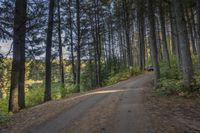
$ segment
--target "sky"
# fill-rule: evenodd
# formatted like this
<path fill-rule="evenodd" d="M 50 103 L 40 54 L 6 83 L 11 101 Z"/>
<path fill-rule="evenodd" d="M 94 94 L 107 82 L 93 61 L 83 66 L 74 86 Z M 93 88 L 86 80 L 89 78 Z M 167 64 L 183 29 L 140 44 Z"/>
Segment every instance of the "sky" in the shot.
<path fill-rule="evenodd" d="M 10 50 L 11 49 L 12 50 L 11 47 L 12 49 L 11 45 L 12 41 L 11 40 L 7 41 L 4 41 L 0 40 L 0 54 L 3 54 L 1 55 L 6 56 Z M 65 49 L 67 48 L 63 47 L 63 57 L 66 59 L 68 59 L 70 55 L 70 49 Z M 45 57 L 45 53 L 37 57 L 34 58 L 39 59 L 40 59 Z M 10 56 L 11 58 L 12 52 L 9 54 L 9 58 Z"/>
<path fill-rule="evenodd" d="M 0 53 L 4 55 L 5 56 L 9 51 L 10 50 L 12 41 L 11 40 L 5 41 L 0 40 Z"/>

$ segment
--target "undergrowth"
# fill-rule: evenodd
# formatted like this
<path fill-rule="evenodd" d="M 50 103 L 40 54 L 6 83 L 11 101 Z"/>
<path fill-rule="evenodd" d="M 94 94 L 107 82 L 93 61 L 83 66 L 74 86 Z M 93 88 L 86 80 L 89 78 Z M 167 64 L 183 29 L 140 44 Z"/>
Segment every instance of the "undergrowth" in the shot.
<path fill-rule="evenodd" d="M 177 68 L 175 61 L 173 59 L 170 70 L 167 68 L 165 63 L 161 63 L 160 66 L 161 73 L 161 77 L 159 81 L 155 87 L 154 92 L 156 95 L 165 96 L 173 96 L 190 97 L 194 97 L 195 94 L 195 97 L 200 96 L 200 75 L 199 73 L 195 71 L 195 74 L 194 81 L 192 84 L 191 88 L 185 88 L 183 84 L 183 79 L 182 81 L 181 73 Z"/>
<path fill-rule="evenodd" d="M 117 73 L 112 73 L 108 78 L 105 83 L 105 85 L 112 85 L 119 82 L 127 79 L 133 76 L 135 76 L 141 74 L 141 70 L 140 72 L 139 67 L 133 67 L 135 68 L 126 69 L 122 70 Z"/>

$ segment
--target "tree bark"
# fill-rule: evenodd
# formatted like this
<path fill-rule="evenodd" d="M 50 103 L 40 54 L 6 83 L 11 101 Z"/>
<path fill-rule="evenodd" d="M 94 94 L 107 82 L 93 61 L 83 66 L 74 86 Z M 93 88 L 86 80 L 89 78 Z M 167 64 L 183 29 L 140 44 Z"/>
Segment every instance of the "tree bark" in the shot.
<path fill-rule="evenodd" d="M 188 27 L 188 29 L 190 37 L 192 48 L 193 55 L 194 53 L 196 55 L 197 54 L 196 50 L 195 41 L 193 34 L 193 30 L 191 20 L 189 13 L 189 10 L 186 8 L 185 12 L 186 10 L 186 16 Z"/>
<path fill-rule="evenodd" d="M 142 72 L 145 68 L 145 51 L 144 36 L 144 25 L 145 27 L 144 22 L 144 6 L 143 8 L 144 4 L 144 1 L 142 0 L 138 3 L 139 8 L 138 11 L 138 18 L 139 34 L 139 41 L 140 57 L 140 69 Z"/>
<path fill-rule="evenodd" d="M 71 6 L 72 2 L 73 1 L 69 0 L 69 19 L 70 33 L 70 38 L 71 52 L 71 59 L 72 69 L 73 79 L 73 83 L 76 84 L 76 74 L 75 70 L 74 55 L 74 48 L 73 37 L 73 33 L 72 18 L 72 13 Z"/>
<path fill-rule="evenodd" d="M 46 58 L 45 62 L 46 66 L 45 85 L 45 89 L 44 100 L 45 102 L 51 100 L 51 55 L 52 39 L 53 28 L 54 14 L 54 10 L 55 0 L 50 0 L 49 5 L 49 11 L 48 24 L 47 39 L 46 54 Z"/>
<path fill-rule="evenodd" d="M 200 70 L 200 1 L 198 0 L 196 0 L 197 4 L 197 39 L 198 37 L 197 42 L 197 48 L 198 60 L 198 65 Z"/>
<path fill-rule="evenodd" d="M 184 17 L 183 1 L 181 0 L 175 0 L 173 1 L 174 7 L 174 9 L 176 13 L 176 19 L 178 32 L 179 36 L 180 48 L 181 54 L 182 68 L 184 84 L 185 87 L 190 88 L 193 80 L 193 68 L 191 56 L 190 50 L 188 37 L 186 24 L 185 15 Z"/>
<path fill-rule="evenodd" d="M 172 66 L 170 66 L 170 61 L 168 49 L 167 44 L 166 32 L 165 23 L 165 15 L 163 9 L 164 8 L 163 5 L 163 0 L 161 0 L 159 3 L 159 9 L 160 17 L 161 27 L 162 39 L 163 49 L 163 53 L 164 61 L 166 62 L 168 69 Z"/>
<path fill-rule="evenodd" d="M 76 84 L 80 92 L 80 71 L 81 67 L 80 69 L 81 65 L 81 58 L 80 43 L 81 40 L 80 27 L 81 29 L 80 24 L 80 0 L 76 0 L 76 2 L 77 10 L 76 8 L 77 14 L 77 64 L 76 68 L 77 66 L 76 71 Z"/>
<path fill-rule="evenodd" d="M 58 8 L 57 6 L 58 20 L 58 37 L 59 41 L 58 39 L 59 43 L 59 62 L 60 68 L 61 82 L 61 86 L 64 87 L 64 81 L 65 83 L 64 78 L 64 71 L 63 56 L 62 45 L 61 30 L 61 25 L 60 10 L 60 0 L 57 0 L 57 4 Z"/>
<path fill-rule="evenodd" d="M 168 6 L 170 7 L 169 12 L 170 10 L 170 20 L 171 28 L 172 40 L 172 44 L 175 48 L 174 47 L 175 51 L 174 49 L 173 52 L 176 56 L 177 67 L 178 67 L 180 71 L 181 67 L 181 63 L 180 48 L 179 39 L 178 34 L 176 21 L 174 7 L 173 9 L 172 3 Z"/>
<path fill-rule="evenodd" d="M 19 110 L 20 109 L 25 107 L 24 94 L 24 89 L 25 69 L 25 44 L 26 24 L 26 11 L 27 1 L 25 0 L 16 0 L 15 5 L 14 27 L 13 46 L 13 59 L 12 63 L 11 80 L 10 94 L 9 101 L 9 111 L 14 112 L 18 112 Z"/>
<path fill-rule="evenodd" d="M 148 15 L 150 26 L 150 37 L 151 51 L 153 63 L 155 70 L 155 83 L 157 83 L 159 81 L 160 77 L 160 71 L 158 59 L 158 52 L 156 42 L 155 24 L 154 13 L 153 1 L 152 0 L 148 0 Z"/>
<path fill-rule="evenodd" d="M 125 29 L 126 41 L 127 51 L 128 61 L 128 65 L 129 67 L 133 66 L 132 54 L 130 37 L 130 23 L 129 16 L 130 18 L 128 4 L 129 4 L 129 0 L 124 0 L 123 3 L 123 7 L 124 17 L 125 23 L 124 21 L 125 25 Z"/>

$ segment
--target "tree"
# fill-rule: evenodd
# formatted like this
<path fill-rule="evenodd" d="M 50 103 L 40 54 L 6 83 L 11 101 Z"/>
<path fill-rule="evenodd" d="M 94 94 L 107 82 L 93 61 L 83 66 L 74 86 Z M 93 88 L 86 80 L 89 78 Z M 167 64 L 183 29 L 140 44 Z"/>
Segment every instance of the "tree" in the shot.
<path fill-rule="evenodd" d="M 200 69 L 200 1 L 198 0 L 196 0 L 197 4 L 197 28 L 198 26 L 197 30 L 198 28 L 197 32 L 198 30 L 197 35 L 197 39 L 198 37 L 197 42 L 197 48 L 198 60 L 198 64 Z"/>
<path fill-rule="evenodd" d="M 160 0 L 159 3 L 159 7 L 160 21 L 161 25 L 162 37 L 163 51 L 164 61 L 165 59 L 166 64 L 168 67 L 168 69 L 171 67 L 170 64 L 169 54 L 167 44 L 166 32 L 165 23 L 165 16 L 164 11 L 163 0 Z"/>
<path fill-rule="evenodd" d="M 81 43 L 80 45 L 81 41 L 81 34 L 80 19 L 80 0 L 76 0 L 76 7 L 77 5 L 76 9 L 77 17 L 76 16 L 77 20 L 76 18 L 77 23 L 76 21 L 77 27 L 77 46 L 76 48 L 77 52 L 77 56 L 76 71 L 76 84 L 78 87 L 80 91 L 80 79 L 81 63 Z"/>
<path fill-rule="evenodd" d="M 27 1 L 25 0 L 16 0 L 15 5 L 14 27 L 13 42 L 13 56 L 11 78 L 10 96 L 9 99 L 9 111 L 14 112 L 16 112 L 25 107 L 24 91 L 24 87 L 25 69 L 25 44 L 26 24 L 26 11 Z"/>
<path fill-rule="evenodd" d="M 150 28 L 150 34 L 149 32 L 150 36 L 151 50 L 152 58 L 155 69 L 155 82 L 157 83 L 160 78 L 160 71 L 158 59 L 158 54 L 156 42 L 155 26 L 154 11 L 153 2 L 152 0 L 148 0 L 148 16 Z"/>
<path fill-rule="evenodd" d="M 122 2 L 123 4 L 124 21 L 125 30 L 126 40 L 127 53 L 128 59 L 128 65 L 130 68 L 133 64 L 132 55 L 131 43 L 130 36 L 130 7 L 131 5 L 129 0 L 125 0 Z"/>
<path fill-rule="evenodd" d="M 172 39 L 172 43 L 173 47 L 175 47 L 173 51 L 173 54 L 177 55 L 176 56 L 176 60 L 177 66 L 180 71 L 181 67 L 181 62 L 180 51 L 180 47 L 178 34 L 176 21 L 174 8 L 172 7 L 172 3 L 170 3 L 169 8 L 170 19 L 171 29 Z"/>
<path fill-rule="evenodd" d="M 139 40 L 140 46 L 139 44 L 140 54 L 140 69 L 142 72 L 145 68 L 145 42 L 144 37 L 145 39 L 144 28 L 145 27 L 144 22 L 145 21 L 144 18 L 145 20 L 144 13 L 144 0 L 139 0 L 138 5 L 139 9 L 138 10 L 138 18 L 139 34 Z"/>
<path fill-rule="evenodd" d="M 192 84 L 193 80 L 193 68 L 191 56 L 189 44 L 188 35 L 187 31 L 186 22 L 184 14 L 183 4 L 183 0 L 174 0 L 173 3 L 174 9 L 176 14 L 176 18 L 178 33 L 180 45 L 181 58 L 182 64 L 182 68 L 184 84 L 185 87 L 190 88 Z"/>
<path fill-rule="evenodd" d="M 61 82 L 62 87 L 64 87 L 64 81 L 65 83 L 64 78 L 64 71 L 63 56 L 62 44 L 61 31 L 61 25 L 60 10 L 60 2 L 61 1 L 57 0 L 57 4 L 58 8 L 57 6 L 58 20 L 58 34 L 59 48 L 59 62 L 60 68 Z"/>
<path fill-rule="evenodd" d="M 73 25 L 72 15 L 72 11 L 71 7 L 72 5 L 72 1 L 70 0 L 68 1 L 69 9 L 69 22 L 70 36 L 70 44 L 71 50 L 70 48 L 71 52 L 71 59 L 72 69 L 73 79 L 73 83 L 76 84 L 76 74 L 75 70 L 74 57 L 74 50 L 73 35 L 73 28 L 72 23 Z"/>
<path fill-rule="evenodd" d="M 46 47 L 46 55 L 45 64 L 46 68 L 45 69 L 46 71 L 45 80 L 46 78 L 45 83 L 45 89 L 44 100 L 45 102 L 51 100 L 51 55 L 52 39 L 53 28 L 54 14 L 54 10 L 55 0 L 50 0 L 49 3 L 49 9 L 48 24 L 47 36 Z"/>

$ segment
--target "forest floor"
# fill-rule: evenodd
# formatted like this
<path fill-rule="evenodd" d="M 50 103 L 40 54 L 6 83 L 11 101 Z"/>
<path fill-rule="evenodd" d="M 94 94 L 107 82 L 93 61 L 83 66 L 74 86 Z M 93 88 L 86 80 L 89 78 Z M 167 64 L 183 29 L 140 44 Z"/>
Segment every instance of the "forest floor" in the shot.
<path fill-rule="evenodd" d="M 86 93 L 76 94 L 68 98 L 61 100 L 48 102 L 22 111 L 12 116 L 10 123 L 5 127 L 0 130 L 0 132 L 13 133 L 180 133 L 200 133 L 200 100 L 196 99 L 185 99 L 173 97 L 161 97 L 155 96 L 151 93 L 153 76 L 152 74 L 144 74 L 108 87 L 94 90 Z"/>

